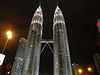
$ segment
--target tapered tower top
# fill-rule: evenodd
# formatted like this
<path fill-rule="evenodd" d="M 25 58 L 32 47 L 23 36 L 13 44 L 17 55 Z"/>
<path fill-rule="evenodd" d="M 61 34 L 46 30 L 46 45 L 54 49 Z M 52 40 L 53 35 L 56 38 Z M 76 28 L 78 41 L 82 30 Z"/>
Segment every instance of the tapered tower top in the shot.
<path fill-rule="evenodd" d="M 34 16 L 38 15 L 42 17 L 43 15 L 41 6 L 39 6 L 36 11 L 35 10 Z"/>
<path fill-rule="evenodd" d="M 63 18 L 63 16 L 62 12 L 58 6 L 57 6 L 55 10 L 54 17 L 55 18 L 57 16 L 62 16 Z"/>
<path fill-rule="evenodd" d="M 63 23 L 65 26 L 64 18 L 62 12 L 58 6 L 57 6 L 54 13 L 54 17 L 53 22 L 54 20 L 54 25 L 57 23 Z"/>
<path fill-rule="evenodd" d="M 42 26 L 43 20 L 43 14 L 41 6 L 41 4 L 36 10 L 32 19 L 32 20 L 31 24 L 36 23 L 40 23 Z"/>

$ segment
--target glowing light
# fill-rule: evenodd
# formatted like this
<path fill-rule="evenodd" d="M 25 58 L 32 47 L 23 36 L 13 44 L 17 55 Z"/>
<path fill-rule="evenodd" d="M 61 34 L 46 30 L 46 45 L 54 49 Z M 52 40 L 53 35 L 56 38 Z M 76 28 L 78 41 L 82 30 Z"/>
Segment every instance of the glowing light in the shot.
<path fill-rule="evenodd" d="M 13 32 L 9 31 L 7 33 L 7 38 L 10 39 L 12 38 L 12 33 Z"/>
<path fill-rule="evenodd" d="M 81 73 L 84 71 L 81 69 L 79 69 L 78 72 Z"/>
<path fill-rule="evenodd" d="M 97 23 L 98 28 L 100 25 L 100 23 Z"/>
<path fill-rule="evenodd" d="M 11 71 L 9 71 L 8 74 L 11 74 Z"/>
<path fill-rule="evenodd" d="M 88 67 L 88 71 L 91 72 L 92 70 L 92 68 L 90 67 Z"/>
<path fill-rule="evenodd" d="M 97 22 L 97 25 L 99 33 L 100 33 L 100 17 Z"/>

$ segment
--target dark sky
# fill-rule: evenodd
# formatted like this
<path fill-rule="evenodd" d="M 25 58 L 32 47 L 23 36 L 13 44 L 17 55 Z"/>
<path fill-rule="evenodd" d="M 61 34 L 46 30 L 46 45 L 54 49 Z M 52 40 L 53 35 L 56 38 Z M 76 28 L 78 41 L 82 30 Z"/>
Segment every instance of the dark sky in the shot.
<path fill-rule="evenodd" d="M 38 0 L 0 0 L 0 51 L 1 51 L 3 47 L 6 40 L 5 36 L 5 32 L 10 29 L 13 33 L 14 34 L 13 36 L 14 38 L 10 40 L 9 41 L 4 54 L 6 55 L 6 59 L 4 64 L 10 63 L 12 64 L 14 60 L 14 58 L 17 48 L 18 44 L 18 40 L 22 37 L 27 37 L 28 31 L 31 21 L 33 15 L 35 11 L 39 5 L 39 2 L 41 2 L 41 4 L 43 11 L 44 20 L 43 27 L 44 27 L 43 32 L 43 39 L 52 39 L 52 35 L 53 29 L 52 31 L 53 21 L 53 17 L 54 11 L 57 5 L 60 7 L 63 13 L 65 19 L 67 31 L 68 35 L 69 45 L 71 56 L 72 62 L 75 62 L 81 65 L 89 65 L 93 66 L 94 64 L 93 57 L 92 57 L 95 52 L 96 52 L 100 53 L 100 49 L 97 45 L 97 41 L 100 39 L 96 24 L 97 22 L 97 20 L 100 14 L 100 1 L 98 0 Z M 41 62 L 40 67 L 41 65 L 40 72 L 41 74 L 39 75 L 47 75 L 47 73 L 49 73 L 48 75 L 52 75 L 53 54 L 50 51 L 48 47 L 46 47 L 46 48 L 41 55 Z"/>

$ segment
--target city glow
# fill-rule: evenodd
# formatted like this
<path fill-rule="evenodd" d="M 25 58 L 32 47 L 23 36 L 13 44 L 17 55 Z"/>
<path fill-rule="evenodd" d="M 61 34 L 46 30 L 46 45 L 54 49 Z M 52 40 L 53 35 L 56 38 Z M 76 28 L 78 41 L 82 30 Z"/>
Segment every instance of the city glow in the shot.
<path fill-rule="evenodd" d="M 84 71 L 81 69 L 79 69 L 78 72 L 81 73 Z"/>
<path fill-rule="evenodd" d="M 92 68 L 90 67 L 88 67 L 88 71 L 91 72 L 92 70 Z"/>
<path fill-rule="evenodd" d="M 9 31 L 7 33 L 7 38 L 10 39 L 12 38 L 12 33 L 13 32 Z"/>

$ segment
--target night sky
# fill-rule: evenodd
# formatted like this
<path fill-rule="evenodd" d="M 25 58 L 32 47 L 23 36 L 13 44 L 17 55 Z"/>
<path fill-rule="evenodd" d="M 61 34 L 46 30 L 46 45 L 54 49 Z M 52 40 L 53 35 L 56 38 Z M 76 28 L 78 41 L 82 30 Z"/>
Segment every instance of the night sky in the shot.
<path fill-rule="evenodd" d="M 100 38 L 100 35 L 98 31 L 97 26 L 96 24 L 100 14 L 100 1 L 98 0 L 0 0 L 0 52 L 2 51 L 4 44 L 6 40 L 7 39 L 5 34 L 7 30 L 11 30 L 13 33 L 13 39 L 9 40 L 8 44 L 5 51 L 6 58 L 4 62 L 4 68 L 7 63 L 9 63 L 13 64 L 15 55 L 17 48 L 18 44 L 18 40 L 22 37 L 26 38 L 27 36 L 30 24 L 35 11 L 37 9 L 41 1 L 41 8 L 42 6 L 44 20 L 43 25 L 43 39 L 52 39 L 53 37 L 53 28 L 52 30 L 53 24 L 53 17 L 56 6 L 58 5 L 62 11 L 64 16 L 67 30 L 69 45 L 70 50 L 71 58 L 72 63 L 75 62 L 80 65 L 82 65 L 89 66 L 89 65 L 94 67 L 93 54 L 97 52 L 100 53 L 100 48 L 97 44 L 97 42 Z M 53 71 L 53 55 L 49 48 L 47 46 L 41 55 L 40 70 L 40 75 L 52 75 Z M 51 46 L 53 45 L 51 44 L 50 44 Z M 43 47 L 44 43 L 42 46 Z"/>

